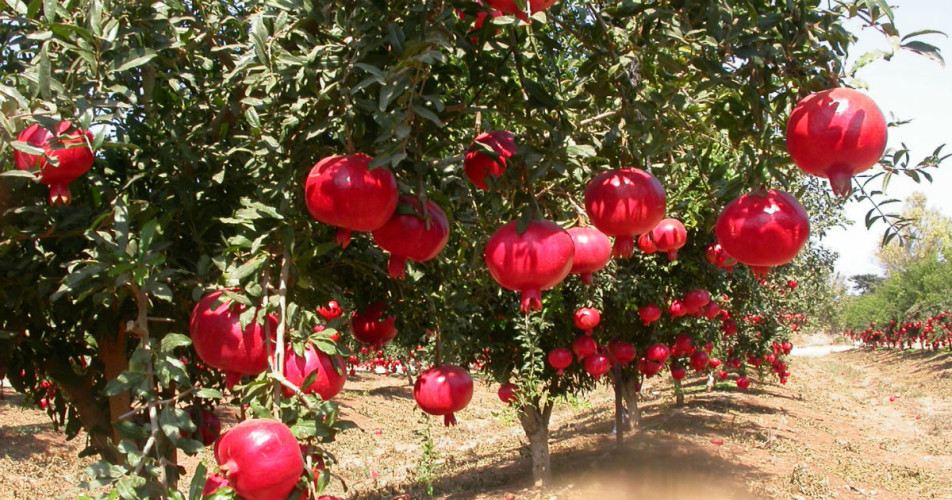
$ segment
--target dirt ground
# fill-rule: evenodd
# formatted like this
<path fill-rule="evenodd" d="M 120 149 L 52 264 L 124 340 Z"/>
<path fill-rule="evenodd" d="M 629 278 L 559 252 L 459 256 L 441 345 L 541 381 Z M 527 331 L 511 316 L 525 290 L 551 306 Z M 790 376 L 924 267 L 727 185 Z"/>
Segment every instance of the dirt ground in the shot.
<path fill-rule="evenodd" d="M 415 407 L 407 378 L 362 374 L 350 378 L 339 400 L 343 415 L 360 427 L 342 434 L 330 448 L 341 463 L 334 469 L 348 487 L 334 480 L 331 492 L 349 499 L 414 499 L 431 497 L 445 500 L 534 499 L 556 500 L 693 499 L 952 499 L 952 355 L 918 352 L 852 350 L 790 361 L 792 376 L 785 386 L 776 385 L 774 377 L 743 392 L 724 382 L 708 394 L 700 377 L 688 385 L 685 407 L 676 407 L 667 381 L 657 380 L 644 389 L 642 424 L 617 447 L 613 431 L 612 393 L 604 387 L 583 397 L 560 402 L 553 413 L 550 438 L 555 484 L 544 491 L 531 488 L 527 443 L 515 414 L 497 399 L 494 387 L 480 382 L 470 407 L 457 415 L 459 426 L 443 428 L 441 419 L 424 417 Z M 92 460 L 75 458 L 82 442 L 65 442 L 39 410 L 19 408 L 19 399 L 6 387 L 0 411 L 0 499 L 76 498 L 83 469 Z M 184 463 L 191 470 L 207 452 Z"/>

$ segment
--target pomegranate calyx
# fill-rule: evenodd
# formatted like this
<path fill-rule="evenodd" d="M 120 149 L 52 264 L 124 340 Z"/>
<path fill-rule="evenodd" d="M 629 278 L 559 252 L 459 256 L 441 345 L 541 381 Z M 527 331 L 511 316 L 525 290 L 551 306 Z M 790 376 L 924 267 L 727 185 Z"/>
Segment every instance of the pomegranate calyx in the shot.
<path fill-rule="evenodd" d="M 613 248 L 613 256 L 619 258 L 630 258 L 633 254 L 635 245 L 633 236 L 628 235 L 628 236 L 617 236 Z"/>
<path fill-rule="evenodd" d="M 542 301 L 541 290 L 536 289 L 522 290 L 521 304 L 520 309 L 523 313 L 528 314 L 532 311 L 538 311 L 542 310 Z"/>

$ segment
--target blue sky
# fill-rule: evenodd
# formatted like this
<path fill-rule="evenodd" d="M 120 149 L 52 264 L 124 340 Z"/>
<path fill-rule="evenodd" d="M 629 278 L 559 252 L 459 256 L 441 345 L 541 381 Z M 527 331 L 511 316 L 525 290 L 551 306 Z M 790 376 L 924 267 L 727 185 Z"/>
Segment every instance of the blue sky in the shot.
<path fill-rule="evenodd" d="M 912 158 L 917 160 L 930 154 L 938 145 L 947 144 L 944 153 L 952 153 L 952 43 L 952 39 L 939 35 L 928 35 L 918 39 L 938 46 L 946 60 L 945 68 L 932 60 L 905 50 L 889 61 L 878 61 L 860 70 L 856 76 L 868 84 L 866 91 L 876 102 L 887 118 L 912 119 L 912 123 L 890 130 L 887 148 L 898 148 L 903 142 L 910 148 Z M 873 206 L 866 202 L 849 202 L 846 207 L 847 217 L 855 222 L 847 229 L 832 229 L 820 244 L 839 253 L 835 270 L 846 277 L 857 274 L 872 273 L 883 274 L 875 256 L 884 228 L 878 225 L 867 231 L 863 222 L 865 214 Z M 925 29 L 936 29 L 952 36 L 952 0 L 890 0 L 890 5 L 894 6 L 895 24 L 902 35 Z M 903 199 L 914 191 L 925 192 L 930 205 L 952 218 L 952 162 L 946 162 L 945 167 L 933 172 L 933 184 L 918 184 L 907 178 L 893 178 L 887 193 L 894 198 Z M 860 42 L 851 50 L 851 61 L 870 50 L 888 48 L 888 40 L 875 30 L 854 28 Z"/>

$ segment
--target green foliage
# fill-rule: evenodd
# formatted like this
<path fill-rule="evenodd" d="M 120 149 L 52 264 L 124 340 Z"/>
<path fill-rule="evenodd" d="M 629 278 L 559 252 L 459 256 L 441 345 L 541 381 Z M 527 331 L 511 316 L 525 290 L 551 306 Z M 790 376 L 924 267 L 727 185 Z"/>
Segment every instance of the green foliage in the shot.
<path fill-rule="evenodd" d="M 902 321 L 934 315 L 952 308 L 952 263 L 937 258 L 934 254 L 909 265 L 905 271 L 895 272 L 884 280 L 869 293 L 849 298 L 844 311 L 845 327 L 858 330 L 866 328 L 871 322 L 886 324 L 893 320 Z"/>

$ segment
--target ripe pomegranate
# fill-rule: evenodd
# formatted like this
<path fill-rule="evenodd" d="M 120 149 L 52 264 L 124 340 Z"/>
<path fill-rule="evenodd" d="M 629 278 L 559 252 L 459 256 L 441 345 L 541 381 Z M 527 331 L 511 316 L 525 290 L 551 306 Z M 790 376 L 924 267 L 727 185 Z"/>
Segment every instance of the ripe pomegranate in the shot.
<path fill-rule="evenodd" d="M 432 201 L 426 201 L 426 211 L 424 215 L 418 197 L 405 195 L 400 197 L 400 204 L 407 207 L 410 213 L 405 213 L 399 210 L 381 227 L 372 232 L 373 239 L 382 248 L 391 253 L 388 269 L 389 276 L 394 279 L 402 279 L 405 275 L 405 264 L 407 259 L 424 262 L 435 257 L 443 250 L 449 239 L 449 228 L 447 219 L 443 211 Z"/>
<path fill-rule="evenodd" d="M 396 316 L 392 315 L 383 317 L 388 304 L 381 302 L 377 302 L 370 305 L 362 312 L 355 310 L 351 317 L 351 327 L 353 335 L 358 342 L 369 345 L 372 350 L 383 346 L 395 337 L 397 333 L 395 326 Z"/>
<path fill-rule="evenodd" d="M 687 307 L 682 299 L 674 299 L 669 306 L 669 311 L 671 318 L 676 318 L 684 316 L 688 314 L 688 310 Z"/>
<path fill-rule="evenodd" d="M 695 350 L 693 339 L 690 335 L 686 334 L 679 334 L 675 339 L 675 346 L 678 352 L 684 355 L 688 355 L 694 352 Z"/>
<path fill-rule="evenodd" d="M 749 378 L 744 376 L 737 378 L 736 383 L 737 387 L 743 390 L 746 390 L 749 386 L 751 382 Z"/>
<path fill-rule="evenodd" d="M 672 366 L 670 370 L 672 378 L 676 380 L 680 380 L 684 379 L 686 375 L 686 371 L 683 367 L 679 366 Z"/>
<path fill-rule="evenodd" d="M 468 149 L 464 159 L 464 172 L 468 179 L 478 188 L 482 190 L 489 190 L 486 179 L 487 175 L 494 179 L 502 175 L 507 167 L 507 160 L 516 154 L 517 147 L 514 134 L 507 131 L 494 131 L 480 134 L 473 141 L 490 147 L 499 158 L 493 158 L 485 153 L 475 144 Z"/>
<path fill-rule="evenodd" d="M 670 261 L 677 261 L 677 251 L 683 247 L 687 241 L 687 234 L 684 226 L 678 219 L 667 218 L 662 220 L 648 233 L 658 251 L 666 252 Z"/>
<path fill-rule="evenodd" d="M 711 295 L 707 290 L 701 289 L 695 289 L 686 293 L 683 300 L 686 310 L 688 314 L 697 314 L 707 305 L 711 302 Z"/>
<path fill-rule="evenodd" d="M 704 344 L 703 348 L 707 353 L 711 353 L 713 351 L 714 345 L 712 342 L 709 341 Z"/>
<path fill-rule="evenodd" d="M 570 366 L 573 359 L 572 352 L 565 348 L 556 348 L 549 352 L 547 359 L 550 365 L 557 370 L 557 375 L 561 375 L 564 373 L 564 369 Z"/>
<path fill-rule="evenodd" d="M 743 195 L 729 203 L 722 211 L 715 225 L 715 232 L 722 247 L 736 260 L 748 265 L 758 277 L 762 277 L 768 272 L 770 267 L 789 263 L 797 254 L 809 237 L 809 220 L 805 209 L 795 198 L 784 192 L 769 189 L 765 194 L 752 193 Z"/>
<path fill-rule="evenodd" d="M 327 321 L 331 321 L 341 316 L 343 312 L 337 301 L 332 300 L 328 302 L 326 307 L 322 306 L 317 309 L 317 313 L 323 317 Z"/>
<path fill-rule="evenodd" d="M 444 426 L 456 425 L 455 413 L 465 408 L 473 396 L 473 381 L 468 372 L 460 367 L 452 365 L 444 365 L 439 367 L 431 368 L 420 375 L 415 384 L 413 394 L 420 408 L 428 414 L 444 416 Z"/>
<path fill-rule="evenodd" d="M 619 339 L 608 342 L 608 349 L 615 363 L 625 366 L 636 358 L 636 351 L 634 345 Z"/>
<path fill-rule="evenodd" d="M 96 159 L 88 145 L 93 139 L 91 132 L 76 129 L 71 132 L 72 124 L 68 121 L 57 123 L 55 136 L 37 124 L 33 124 L 18 135 L 17 140 L 44 149 L 44 155 L 33 155 L 14 150 L 14 162 L 19 170 L 28 170 L 35 167 L 39 169 L 38 176 L 39 182 L 50 187 L 49 202 L 53 205 L 68 205 L 71 201 L 70 184 L 88 171 Z M 58 162 L 54 167 L 47 158 L 56 158 Z"/>
<path fill-rule="evenodd" d="M 317 349 L 312 343 L 307 343 L 303 355 L 299 355 L 289 346 L 287 347 L 284 362 L 284 371 L 286 379 L 291 383 L 299 388 L 306 394 L 312 394 L 317 393 L 325 402 L 337 395 L 342 389 L 346 380 L 346 373 L 344 369 L 343 359 L 338 356 L 332 357 Z M 302 388 L 304 382 L 313 372 L 317 372 L 316 377 L 312 383 L 306 387 Z M 286 395 L 290 396 L 290 391 L 286 391 Z"/>
<path fill-rule="evenodd" d="M 578 309 L 574 314 L 574 323 L 577 328 L 586 332 L 587 335 L 592 335 L 593 328 L 597 327 L 601 319 L 599 310 L 597 308 L 589 307 Z"/>
<path fill-rule="evenodd" d="M 717 375 L 720 380 L 726 380 L 729 374 L 725 371 L 724 370 L 720 370 Z"/>
<path fill-rule="evenodd" d="M 644 358 L 640 358 L 638 365 L 638 371 L 648 377 L 656 375 L 663 368 L 663 364 L 660 362 Z"/>
<path fill-rule="evenodd" d="M 887 139 L 887 128 L 885 118 L 871 98 L 855 90 L 846 88 L 836 88 L 809 95 L 799 102 L 793 110 L 787 124 L 786 138 L 788 151 L 793 161 L 802 171 L 816 176 L 828 178 L 835 195 L 845 196 L 851 192 L 851 177 L 874 166 L 883 154 Z"/>
<path fill-rule="evenodd" d="M 207 295 L 198 302 L 193 309 L 190 321 L 189 331 L 196 353 L 206 365 L 224 371 L 226 376 L 226 385 L 230 390 L 238 381 L 242 375 L 256 375 L 266 370 L 268 363 L 264 327 L 256 322 L 249 325 L 242 331 L 239 317 L 245 306 L 238 304 L 232 304 L 231 300 L 224 297 L 220 290 Z M 277 330 L 277 318 L 273 315 L 268 315 L 269 331 L 273 333 Z"/>
<path fill-rule="evenodd" d="M 587 185 L 584 198 L 586 211 L 593 224 L 606 235 L 617 237 L 612 252 L 617 257 L 631 257 L 634 247 L 634 237 L 648 232 L 656 226 L 664 216 L 666 205 L 665 193 L 660 182 L 645 171 L 635 168 L 628 168 L 603 172 L 594 177 Z"/>
<path fill-rule="evenodd" d="M 511 404 L 511 401 L 515 399 L 515 395 L 517 388 L 514 384 L 502 384 L 498 390 L 498 397 L 502 402 L 507 404 Z"/>
<path fill-rule="evenodd" d="M 308 210 L 312 217 L 322 223 L 338 227 L 336 241 L 343 249 L 349 244 L 352 231 L 373 231 L 383 226 L 393 215 L 398 203 L 398 189 L 396 179 L 392 172 L 384 168 L 368 169 L 372 159 L 368 155 L 359 154 L 326 157 L 316 163 L 310 172 L 305 185 L 305 197 Z"/>
<path fill-rule="evenodd" d="M 647 359 L 660 363 L 664 363 L 668 359 L 670 355 L 670 349 L 666 345 L 658 343 L 651 346 L 647 349 L 646 354 Z"/>
<path fill-rule="evenodd" d="M 219 437 L 221 433 L 221 422 L 212 408 L 193 406 L 188 411 L 190 417 L 197 427 L 191 438 L 201 442 L 206 446 L 213 444 Z"/>
<path fill-rule="evenodd" d="M 692 367 L 695 371 L 699 372 L 705 369 L 709 363 L 710 359 L 706 351 L 702 350 L 696 350 L 690 357 L 690 363 Z"/>
<path fill-rule="evenodd" d="M 736 322 L 732 319 L 727 319 L 722 322 L 722 330 L 725 335 L 735 335 L 737 332 L 737 327 Z"/>
<path fill-rule="evenodd" d="M 279 498 L 287 498 L 298 482 L 304 470 L 304 462 L 298 443 L 286 425 L 270 419 L 255 419 L 242 422 L 225 432 L 215 445 L 215 454 L 221 473 L 238 495 L 246 500 L 273 500 Z"/>
<path fill-rule="evenodd" d="M 208 473 L 206 476 L 206 480 L 202 492 L 201 498 L 204 498 L 224 487 L 230 487 L 230 484 L 228 480 L 218 474 Z"/>
<path fill-rule="evenodd" d="M 650 232 L 640 235 L 637 240 L 637 245 L 639 249 L 644 253 L 650 255 L 656 253 L 658 249 L 655 244 L 652 240 Z"/>
<path fill-rule="evenodd" d="M 727 254 L 719 243 L 711 244 L 706 250 L 705 255 L 707 261 L 711 264 L 720 269 L 724 269 L 729 272 L 733 272 L 733 267 L 737 261 Z"/>
<path fill-rule="evenodd" d="M 528 17 L 527 13 L 523 11 L 519 8 L 514 0 L 488 0 L 490 8 L 498 10 L 505 14 L 515 16 L 523 21 L 527 21 Z M 547 9 L 556 3 L 558 0 L 529 0 L 525 3 L 531 13 L 539 12 Z"/>
<path fill-rule="evenodd" d="M 585 358 L 584 365 L 585 370 L 592 376 L 597 379 L 606 373 L 607 373 L 611 366 L 611 364 L 607 357 L 601 354 L 593 354 Z"/>
<path fill-rule="evenodd" d="M 592 274 L 604 268 L 612 257 L 611 242 L 607 236 L 594 228 L 573 227 L 567 230 L 573 240 L 575 249 L 573 264 L 569 274 L 578 274 L 584 284 L 593 284 Z"/>
<path fill-rule="evenodd" d="M 721 311 L 719 304 L 713 301 L 711 301 L 700 311 L 700 315 L 708 319 L 712 320 L 716 318 L 720 315 Z"/>
<path fill-rule="evenodd" d="M 721 364 L 721 360 L 718 358 L 710 358 L 709 361 L 709 365 L 713 368 L 718 368 Z"/>
<path fill-rule="evenodd" d="M 639 315 L 643 322 L 644 326 L 647 326 L 654 322 L 659 320 L 661 316 L 661 309 L 657 305 L 653 304 L 647 305 L 639 308 Z"/>
<path fill-rule="evenodd" d="M 575 354 L 578 360 L 580 361 L 596 353 L 597 349 L 597 343 L 589 336 L 585 335 L 581 335 L 575 339 L 572 344 L 572 350 Z"/>
<path fill-rule="evenodd" d="M 787 285 L 788 289 L 793 290 L 797 288 L 798 284 L 799 283 L 795 280 L 788 280 L 788 281 Z"/>
<path fill-rule="evenodd" d="M 487 266 L 492 277 L 505 288 L 522 292 L 521 310 L 526 313 L 532 310 L 542 310 L 541 291 L 551 288 L 562 282 L 572 268 L 574 252 L 574 243 L 569 233 L 553 222 L 544 221 L 531 221 L 523 234 L 517 233 L 518 221 L 513 221 L 503 226 L 492 235 L 486 245 L 484 255 Z"/>

